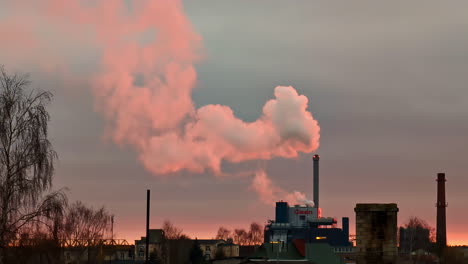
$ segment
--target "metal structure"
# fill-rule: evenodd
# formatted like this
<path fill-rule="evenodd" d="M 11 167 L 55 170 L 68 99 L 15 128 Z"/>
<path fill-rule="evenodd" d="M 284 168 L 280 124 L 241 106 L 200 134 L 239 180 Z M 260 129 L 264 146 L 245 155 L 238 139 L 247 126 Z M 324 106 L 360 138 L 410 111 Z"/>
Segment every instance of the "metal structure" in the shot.
<path fill-rule="evenodd" d="M 104 246 L 110 246 L 114 245 L 118 246 L 125 245 L 130 245 L 127 240 L 123 239 L 98 239 L 94 240 L 90 239 L 74 239 L 72 240 L 59 240 L 59 244 L 63 247 L 65 248 L 72 247 L 91 247 L 103 245 Z"/>
<path fill-rule="evenodd" d="M 446 231 L 446 208 L 447 206 L 445 194 L 445 181 L 446 183 L 445 173 L 438 173 L 437 178 L 437 205 L 436 203 L 437 211 L 437 220 L 436 241 L 437 247 L 441 252 L 445 248 L 447 244 Z"/>
<path fill-rule="evenodd" d="M 126 246 L 130 245 L 126 239 L 59 239 L 57 242 L 58 247 L 63 248 L 91 247 L 104 246 Z M 14 241 L 9 245 L 14 247 L 34 245 L 39 241 L 36 239 L 22 239 L 20 240 Z M 52 238 L 50 241 L 53 242 Z"/>

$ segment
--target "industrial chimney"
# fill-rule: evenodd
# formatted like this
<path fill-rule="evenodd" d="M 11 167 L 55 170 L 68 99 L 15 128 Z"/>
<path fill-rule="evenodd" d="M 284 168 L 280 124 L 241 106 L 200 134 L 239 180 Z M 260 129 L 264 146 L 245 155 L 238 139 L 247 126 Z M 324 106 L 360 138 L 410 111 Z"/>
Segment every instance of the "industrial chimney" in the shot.
<path fill-rule="evenodd" d="M 438 173 L 437 178 L 437 205 L 436 203 L 437 210 L 437 221 L 436 240 L 437 248 L 441 251 L 445 248 L 447 243 L 446 232 L 446 208 L 447 206 L 445 194 L 445 184 L 446 180 L 445 177 L 445 173 Z"/>
<path fill-rule="evenodd" d="M 320 208 L 319 205 L 319 162 L 320 156 L 317 154 L 316 153 L 313 157 L 313 185 L 314 191 L 313 196 L 313 200 L 315 208 Z"/>

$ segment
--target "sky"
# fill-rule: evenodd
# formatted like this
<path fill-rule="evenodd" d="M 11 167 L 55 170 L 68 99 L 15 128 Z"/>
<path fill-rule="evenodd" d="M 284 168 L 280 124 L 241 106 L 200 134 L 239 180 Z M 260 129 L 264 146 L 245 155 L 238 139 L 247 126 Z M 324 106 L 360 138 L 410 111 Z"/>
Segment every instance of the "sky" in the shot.
<path fill-rule="evenodd" d="M 0 62 L 10 71 L 29 72 L 34 87 L 52 91 L 55 96 L 49 110 L 51 115 L 50 138 L 59 156 L 54 183 L 54 189 L 67 187 L 70 201 L 79 200 L 95 207 L 104 206 L 115 215 L 115 237 L 133 240 L 145 234 L 146 188 L 152 191 L 151 228 L 158 228 L 166 218 L 193 237 L 209 238 L 214 236 L 219 226 L 246 228 L 253 220 L 262 223 L 274 218 L 274 207 L 262 199 L 252 184 L 256 171 L 264 171 L 283 195 L 297 191 L 312 197 L 312 154 L 316 152 L 321 155 L 320 201 L 324 216 L 350 217 L 351 233 L 354 233 L 355 203 L 398 203 L 400 226 L 412 216 L 418 216 L 435 227 L 436 174 L 445 171 L 447 179 L 447 229 L 449 244 L 468 244 L 468 206 L 466 150 L 468 146 L 468 31 L 467 2 L 463 1 L 341 1 L 185 0 L 180 12 L 181 24 L 174 23 L 175 29 L 185 30 L 196 48 L 188 48 L 178 62 L 192 66 L 197 76 L 189 95 L 193 100 L 193 109 L 222 105 L 230 107 L 237 118 L 252 123 L 265 115 L 264 104 L 275 97 L 275 86 L 290 86 L 308 98 L 308 110 L 320 126 L 320 146 L 308 145 L 306 152 L 294 157 L 282 157 L 282 153 L 264 160 L 252 159 L 230 162 L 236 155 L 227 155 L 221 165 L 222 173 L 207 169 L 199 171 L 187 170 L 165 173 L 152 166 L 160 162 L 130 137 L 132 130 L 122 139 L 116 138 L 117 125 L 110 125 L 109 117 L 128 109 L 108 106 L 108 101 L 97 96 L 94 82 L 102 59 L 106 54 L 120 58 L 127 54 L 107 53 L 106 45 L 112 38 L 93 34 L 93 23 L 85 24 L 71 20 L 64 27 L 56 20 L 48 20 L 35 1 L 20 7 L 7 0 L 0 4 L 0 33 L 8 40 L 0 42 Z M 177 115 L 178 109 L 152 113 L 160 118 Z M 141 42 L 151 41 L 151 31 L 134 37 Z M 109 8 L 102 16 L 103 21 L 112 16 L 113 9 Z M 103 32 L 111 32 L 116 25 L 103 25 Z"/>

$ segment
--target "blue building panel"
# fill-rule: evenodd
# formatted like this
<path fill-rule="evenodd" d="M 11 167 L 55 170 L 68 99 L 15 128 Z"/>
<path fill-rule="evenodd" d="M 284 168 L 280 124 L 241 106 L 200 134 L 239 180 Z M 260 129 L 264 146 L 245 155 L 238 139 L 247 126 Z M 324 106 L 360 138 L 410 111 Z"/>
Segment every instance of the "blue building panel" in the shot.
<path fill-rule="evenodd" d="M 289 221 L 288 208 L 289 210 L 288 204 L 287 202 L 283 202 L 281 201 L 276 203 L 276 222 L 279 223 L 288 223 Z"/>

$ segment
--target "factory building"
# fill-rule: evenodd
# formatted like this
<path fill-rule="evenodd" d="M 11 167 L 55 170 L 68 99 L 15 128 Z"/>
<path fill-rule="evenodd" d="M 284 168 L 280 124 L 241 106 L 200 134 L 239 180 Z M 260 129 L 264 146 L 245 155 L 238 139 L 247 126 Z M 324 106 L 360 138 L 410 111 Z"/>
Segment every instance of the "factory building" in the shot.
<path fill-rule="evenodd" d="M 399 210 L 396 204 L 392 203 L 390 204 L 357 204 L 355 209 L 356 215 L 356 248 L 358 264 L 373 264 L 377 263 L 382 264 L 395 264 L 398 252 L 397 247 L 397 214 Z"/>
<path fill-rule="evenodd" d="M 275 220 L 270 222 L 266 227 L 265 232 L 265 243 L 282 241 L 285 242 L 292 242 L 296 240 L 302 240 L 306 243 L 326 243 L 333 247 L 351 247 L 349 240 L 349 219 L 343 216 L 342 223 L 342 228 L 336 228 L 337 220 L 330 217 L 322 217 L 320 208 L 312 207 L 309 205 L 299 205 L 289 206 L 287 202 L 280 201 L 276 203 L 276 215 Z"/>
<path fill-rule="evenodd" d="M 320 158 L 317 154 L 313 156 L 313 166 L 314 198 L 313 203 L 307 203 L 299 205 L 290 205 L 286 202 L 280 201 L 276 203 L 276 209 L 275 220 L 271 221 L 266 227 L 265 232 L 265 242 L 268 243 L 281 241 L 286 243 L 296 241 L 303 241 L 303 243 L 325 243 L 333 247 L 351 247 L 352 245 L 349 241 L 349 220 L 346 216 L 342 218 L 342 228 L 336 228 L 337 220 L 330 217 L 323 217 L 321 208 L 319 206 L 319 162 Z"/>
<path fill-rule="evenodd" d="M 343 263 L 336 253 L 353 252 L 352 244 L 349 240 L 349 218 L 345 217 L 342 218 L 342 228 L 337 228 L 337 221 L 335 218 L 322 216 L 322 210 L 319 206 L 319 155 L 313 155 L 313 168 L 314 198 L 313 202 L 308 202 L 304 201 L 304 204 L 295 205 L 291 205 L 284 201 L 280 201 L 276 203 L 275 214 L 275 220 L 269 220 L 269 223 L 265 226 L 263 252 L 264 257 L 271 258 L 275 258 L 292 259 L 302 259 L 311 261 L 314 263 Z"/>

